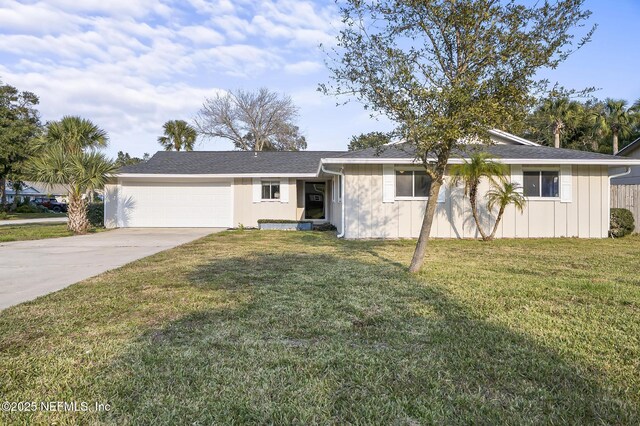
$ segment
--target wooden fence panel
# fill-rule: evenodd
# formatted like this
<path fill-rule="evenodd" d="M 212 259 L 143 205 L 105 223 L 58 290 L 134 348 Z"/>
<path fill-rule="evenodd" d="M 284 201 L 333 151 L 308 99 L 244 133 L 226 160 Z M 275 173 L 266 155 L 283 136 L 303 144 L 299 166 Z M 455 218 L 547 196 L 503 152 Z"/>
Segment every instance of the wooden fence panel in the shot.
<path fill-rule="evenodd" d="M 633 214 L 635 222 L 635 232 L 640 233 L 640 185 L 611 185 L 611 208 L 625 208 L 631 211 Z"/>

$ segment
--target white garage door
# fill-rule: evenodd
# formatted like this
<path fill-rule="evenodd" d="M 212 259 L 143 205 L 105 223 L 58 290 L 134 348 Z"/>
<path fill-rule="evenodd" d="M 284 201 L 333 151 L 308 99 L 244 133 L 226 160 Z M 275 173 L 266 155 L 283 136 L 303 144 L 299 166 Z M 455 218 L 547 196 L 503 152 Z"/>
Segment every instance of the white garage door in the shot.
<path fill-rule="evenodd" d="M 123 182 L 119 198 L 121 211 L 119 213 L 119 227 L 229 227 L 233 226 L 232 211 L 232 193 L 230 183 L 170 183 L 155 184 L 129 183 Z"/>

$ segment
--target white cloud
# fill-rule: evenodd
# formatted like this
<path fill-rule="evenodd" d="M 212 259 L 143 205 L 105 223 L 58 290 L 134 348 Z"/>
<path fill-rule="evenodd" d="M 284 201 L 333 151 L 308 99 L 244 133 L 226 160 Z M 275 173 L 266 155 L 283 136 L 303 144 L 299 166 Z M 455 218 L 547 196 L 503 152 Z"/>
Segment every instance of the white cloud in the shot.
<path fill-rule="evenodd" d="M 301 61 L 299 62 L 286 64 L 283 69 L 288 73 L 301 75 L 310 74 L 320 70 L 324 68 L 324 65 L 321 63 L 313 61 Z"/>
<path fill-rule="evenodd" d="M 157 137 L 165 120 L 179 118 L 189 120 L 197 112 L 206 96 L 211 96 L 223 88 L 227 89 L 266 86 L 275 81 L 282 82 L 288 92 L 308 93 L 300 104 L 315 108 L 323 103 L 318 95 L 309 96 L 318 82 L 311 81 L 309 90 L 289 86 L 285 76 L 296 80 L 323 70 L 317 43 L 332 39 L 332 23 L 337 22 L 334 7 L 308 1 L 272 0 L 257 2 L 250 0 L 187 0 L 46 0 L 23 3 L 0 0 L 0 79 L 21 89 L 33 91 L 41 97 L 40 109 L 45 120 L 52 120 L 68 114 L 78 114 L 93 120 L 110 133 L 112 141 L 111 154 L 123 149 L 136 155 L 155 151 Z"/>

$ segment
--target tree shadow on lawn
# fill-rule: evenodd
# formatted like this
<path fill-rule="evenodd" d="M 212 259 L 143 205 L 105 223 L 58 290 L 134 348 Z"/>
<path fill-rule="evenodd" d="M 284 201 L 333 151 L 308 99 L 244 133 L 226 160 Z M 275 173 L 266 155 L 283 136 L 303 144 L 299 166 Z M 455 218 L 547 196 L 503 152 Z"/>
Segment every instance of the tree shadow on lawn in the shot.
<path fill-rule="evenodd" d="M 597 373 L 572 365 L 551 349 L 542 346 L 527 337 L 473 315 L 446 292 L 406 273 L 393 263 L 367 262 L 348 257 L 325 254 L 254 254 L 245 257 L 215 259 L 198 267 L 188 276 L 193 285 L 203 290 L 241 291 L 250 293 L 249 302 L 238 307 L 198 312 L 175 321 L 162 328 L 146 332 L 99 376 L 106 378 L 96 391 L 114 407 L 101 419 L 118 423 L 194 423 L 201 424 L 240 423 L 375 423 L 380 424 L 467 423 L 635 423 L 639 409 L 600 386 Z"/>

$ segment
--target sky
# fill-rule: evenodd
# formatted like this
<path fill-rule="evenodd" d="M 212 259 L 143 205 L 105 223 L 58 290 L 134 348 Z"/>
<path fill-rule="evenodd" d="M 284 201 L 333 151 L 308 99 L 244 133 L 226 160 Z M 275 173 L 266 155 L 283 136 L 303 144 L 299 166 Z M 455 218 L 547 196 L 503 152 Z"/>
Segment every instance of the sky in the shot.
<path fill-rule="evenodd" d="M 157 140 L 165 121 L 175 119 L 192 120 L 206 98 L 231 89 L 253 90 L 262 87 L 289 95 L 300 109 L 298 122 L 311 150 L 345 149 L 352 136 L 371 131 L 392 129 L 392 124 L 383 118 L 375 119 L 357 103 L 337 106 L 346 100 L 323 95 L 317 91 L 318 83 L 328 82 L 329 74 L 324 63 L 325 55 L 318 45 L 332 46 L 340 24 L 334 1 L 275 0 L 64 0 L 14 1 L 0 0 L 0 81 L 36 93 L 40 98 L 39 108 L 43 121 L 56 120 L 66 115 L 78 115 L 88 118 L 108 132 L 111 141 L 106 153 L 114 157 L 119 150 L 138 156 L 160 150 Z M 586 7 L 593 12 L 590 22 L 600 25 L 592 41 L 555 70 L 545 71 L 542 75 L 569 88 L 598 87 L 597 97 L 623 98 L 632 102 L 640 98 L 640 32 L 636 30 L 640 17 L 640 0 L 586 0 Z M 232 150 L 233 143 L 223 140 L 199 139 L 196 150 Z"/>

